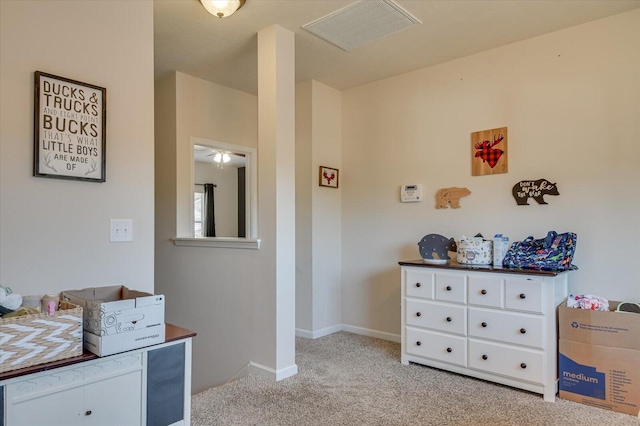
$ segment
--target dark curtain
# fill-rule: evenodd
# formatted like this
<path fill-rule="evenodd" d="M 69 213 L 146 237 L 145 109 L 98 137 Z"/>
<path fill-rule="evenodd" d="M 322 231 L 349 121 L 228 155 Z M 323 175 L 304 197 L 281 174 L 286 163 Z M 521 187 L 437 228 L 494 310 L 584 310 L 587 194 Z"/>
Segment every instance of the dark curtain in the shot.
<path fill-rule="evenodd" d="M 204 209 L 203 216 L 204 214 L 203 225 L 203 233 L 205 237 L 216 237 L 215 225 L 214 198 L 214 189 L 216 185 L 207 182 L 204 186 L 204 201 L 203 205 Z"/>
<path fill-rule="evenodd" d="M 246 186 L 245 171 L 245 167 L 240 167 L 237 169 L 238 175 L 238 238 L 246 238 L 246 209 L 245 190 Z"/>

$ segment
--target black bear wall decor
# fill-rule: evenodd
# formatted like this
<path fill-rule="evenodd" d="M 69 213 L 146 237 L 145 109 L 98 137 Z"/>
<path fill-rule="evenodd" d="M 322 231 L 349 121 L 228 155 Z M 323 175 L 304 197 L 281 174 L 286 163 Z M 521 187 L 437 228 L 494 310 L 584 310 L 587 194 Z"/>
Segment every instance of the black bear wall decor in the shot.
<path fill-rule="evenodd" d="M 438 234 L 427 234 L 418 244 L 420 253 L 423 259 L 427 260 L 438 260 L 445 261 L 449 259 L 448 252 L 449 251 L 457 252 L 457 244 L 453 238 L 447 238 Z M 437 254 L 438 259 L 433 257 L 433 253 Z"/>
<path fill-rule="evenodd" d="M 528 199 L 532 198 L 539 204 L 548 204 L 543 197 L 545 195 L 549 195 L 558 196 L 559 194 L 556 182 L 552 183 L 546 179 L 539 179 L 537 180 L 524 180 L 515 184 L 512 189 L 512 194 L 518 205 L 528 205 Z"/>

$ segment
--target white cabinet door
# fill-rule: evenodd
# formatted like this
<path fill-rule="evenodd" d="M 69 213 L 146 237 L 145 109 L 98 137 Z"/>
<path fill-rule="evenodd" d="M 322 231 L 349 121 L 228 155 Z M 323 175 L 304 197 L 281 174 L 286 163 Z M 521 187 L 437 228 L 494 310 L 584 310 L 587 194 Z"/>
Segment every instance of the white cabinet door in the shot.
<path fill-rule="evenodd" d="M 142 371 L 138 370 L 119 376 L 93 383 L 84 387 L 84 411 L 83 415 L 85 419 L 84 425 L 89 426 L 137 425 L 141 424 L 142 407 L 141 403 Z"/>
<path fill-rule="evenodd" d="M 7 426 L 14 426 L 45 425 L 56 426 L 80 426 L 84 424 L 84 416 L 81 411 L 81 403 L 83 395 L 82 387 L 77 387 L 68 390 L 30 399 L 14 404 L 8 412 L 9 416 L 7 420 Z"/>

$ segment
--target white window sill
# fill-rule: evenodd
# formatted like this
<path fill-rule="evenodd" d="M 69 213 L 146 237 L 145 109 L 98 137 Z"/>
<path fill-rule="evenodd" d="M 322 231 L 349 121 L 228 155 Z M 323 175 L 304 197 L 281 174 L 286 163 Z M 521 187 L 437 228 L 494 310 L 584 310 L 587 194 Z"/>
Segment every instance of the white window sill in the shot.
<path fill-rule="evenodd" d="M 208 237 L 206 238 L 173 238 L 174 245 L 179 246 L 203 247 L 220 248 L 251 249 L 259 249 L 261 240 L 259 239 L 224 237 Z"/>

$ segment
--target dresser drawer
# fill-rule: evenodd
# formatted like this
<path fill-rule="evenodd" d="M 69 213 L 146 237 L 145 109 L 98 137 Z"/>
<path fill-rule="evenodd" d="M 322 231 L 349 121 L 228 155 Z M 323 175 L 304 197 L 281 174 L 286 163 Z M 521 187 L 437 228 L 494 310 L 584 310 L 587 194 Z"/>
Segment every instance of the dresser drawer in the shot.
<path fill-rule="evenodd" d="M 23 398 L 28 396 L 49 394 L 73 387 L 81 386 L 86 382 L 114 377 L 130 371 L 142 369 L 142 353 L 131 354 L 125 354 L 102 358 L 79 366 L 57 369 L 53 372 L 44 372 L 31 375 L 27 379 L 7 385 L 8 393 L 13 398 Z"/>
<path fill-rule="evenodd" d="M 468 300 L 469 304 L 492 307 L 501 308 L 503 307 L 503 280 L 499 277 L 483 277 L 475 275 L 470 275 L 468 278 Z"/>
<path fill-rule="evenodd" d="M 84 379 L 82 367 L 71 369 L 65 369 L 46 374 L 38 374 L 21 381 L 10 384 L 6 387 L 8 400 L 17 399 L 58 392 L 64 389 L 82 385 Z"/>
<path fill-rule="evenodd" d="M 507 309 L 535 312 L 543 313 L 542 279 L 536 277 L 524 279 L 507 279 L 505 291 L 505 305 Z"/>
<path fill-rule="evenodd" d="M 487 309 L 475 308 L 470 307 L 468 314 L 468 332 L 469 336 L 500 341 L 507 343 L 519 345 L 524 345 L 536 348 L 543 349 L 543 317 L 534 315 L 491 310 Z"/>
<path fill-rule="evenodd" d="M 538 384 L 542 384 L 544 379 L 543 374 L 544 352 L 532 350 L 516 348 L 505 345 L 488 343 L 469 339 L 469 367 L 473 369 L 501 375 Z"/>
<path fill-rule="evenodd" d="M 407 353 L 444 362 L 462 366 L 466 366 L 466 339 L 462 337 L 453 336 L 427 331 L 407 328 L 406 333 L 406 343 Z"/>
<path fill-rule="evenodd" d="M 427 271 L 408 269 L 406 272 L 405 282 L 406 286 L 405 291 L 407 296 L 423 298 L 433 299 L 433 273 Z"/>
<path fill-rule="evenodd" d="M 442 304 L 433 302 L 412 300 L 407 300 L 406 305 L 406 324 L 419 327 L 423 327 L 441 331 L 463 335 L 466 335 L 466 308 L 461 306 Z"/>
<path fill-rule="evenodd" d="M 437 273 L 435 275 L 435 296 L 436 300 L 446 301 L 460 303 L 466 303 L 466 294 L 465 275 L 452 275 Z"/>

